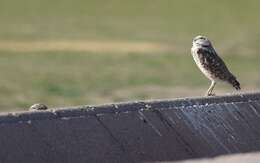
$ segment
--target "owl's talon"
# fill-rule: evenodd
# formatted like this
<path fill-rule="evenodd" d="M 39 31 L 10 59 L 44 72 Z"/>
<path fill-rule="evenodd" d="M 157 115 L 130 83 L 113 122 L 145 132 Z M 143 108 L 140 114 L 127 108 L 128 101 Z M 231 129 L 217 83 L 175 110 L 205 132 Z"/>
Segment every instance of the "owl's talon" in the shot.
<path fill-rule="evenodd" d="M 215 96 L 215 94 L 213 93 L 208 93 L 207 96 Z"/>

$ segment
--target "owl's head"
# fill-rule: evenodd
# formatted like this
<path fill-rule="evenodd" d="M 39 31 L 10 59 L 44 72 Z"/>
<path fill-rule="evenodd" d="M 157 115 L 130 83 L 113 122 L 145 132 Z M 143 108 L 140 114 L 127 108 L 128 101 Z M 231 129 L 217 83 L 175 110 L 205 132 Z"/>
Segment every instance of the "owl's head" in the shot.
<path fill-rule="evenodd" d="M 201 35 L 197 36 L 193 39 L 193 45 L 197 46 L 201 46 L 206 47 L 211 45 L 211 43 L 210 41 L 207 37 L 203 36 L 199 36 Z"/>

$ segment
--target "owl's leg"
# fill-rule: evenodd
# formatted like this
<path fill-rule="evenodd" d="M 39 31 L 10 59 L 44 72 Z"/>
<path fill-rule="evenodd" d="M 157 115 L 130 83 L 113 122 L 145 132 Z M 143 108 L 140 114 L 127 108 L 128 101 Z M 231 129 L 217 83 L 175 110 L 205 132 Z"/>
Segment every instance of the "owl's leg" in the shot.
<path fill-rule="evenodd" d="M 208 90 L 207 91 L 206 96 L 214 96 L 215 94 L 213 92 L 214 86 L 215 88 L 216 82 L 214 81 L 212 81 L 210 86 Z"/>

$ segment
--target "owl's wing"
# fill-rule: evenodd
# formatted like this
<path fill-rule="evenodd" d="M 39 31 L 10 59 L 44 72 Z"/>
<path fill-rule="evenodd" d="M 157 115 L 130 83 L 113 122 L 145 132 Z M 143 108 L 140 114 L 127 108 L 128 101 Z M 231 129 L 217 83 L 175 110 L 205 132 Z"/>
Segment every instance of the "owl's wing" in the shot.
<path fill-rule="evenodd" d="M 231 77 L 229 76 L 233 76 L 228 69 L 224 62 L 217 54 L 213 48 L 199 48 L 197 52 L 201 63 L 206 70 L 210 71 L 213 76 L 222 80 L 227 80 Z"/>

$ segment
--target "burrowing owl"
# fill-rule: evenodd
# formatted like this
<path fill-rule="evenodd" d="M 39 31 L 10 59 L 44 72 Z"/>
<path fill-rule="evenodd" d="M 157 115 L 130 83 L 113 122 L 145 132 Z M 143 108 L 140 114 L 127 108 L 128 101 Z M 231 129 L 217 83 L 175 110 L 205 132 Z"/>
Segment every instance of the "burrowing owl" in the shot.
<path fill-rule="evenodd" d="M 239 90 L 240 88 L 240 83 L 237 81 L 235 76 L 229 71 L 227 67 L 223 61 L 218 55 L 212 45 L 210 41 L 210 40 L 203 36 L 196 36 L 193 40 L 193 44 L 191 50 L 192 55 L 197 65 L 204 75 L 211 80 L 211 84 L 206 94 L 208 96 L 213 96 L 213 90 L 215 86 L 218 81 L 226 82 L 232 85 L 235 89 Z"/>

